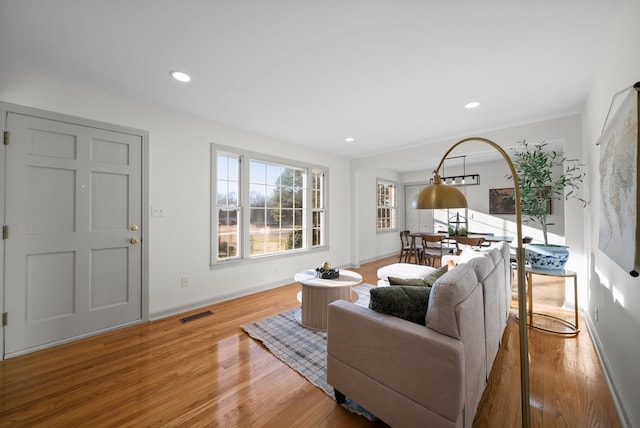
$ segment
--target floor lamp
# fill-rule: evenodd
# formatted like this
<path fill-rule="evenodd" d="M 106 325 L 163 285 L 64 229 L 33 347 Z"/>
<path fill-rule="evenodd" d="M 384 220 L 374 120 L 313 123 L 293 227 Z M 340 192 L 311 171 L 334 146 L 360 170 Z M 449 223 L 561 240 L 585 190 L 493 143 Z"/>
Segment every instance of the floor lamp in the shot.
<path fill-rule="evenodd" d="M 531 427 L 528 346 L 528 336 L 526 320 L 526 299 L 525 286 L 526 282 L 523 244 L 522 239 L 522 215 L 520 199 L 519 179 L 513 163 L 502 147 L 490 140 L 479 137 L 471 137 L 459 141 L 447 150 L 434 173 L 433 184 L 428 185 L 419 192 L 415 201 L 414 208 L 425 209 L 468 208 L 466 197 L 458 189 L 451 185 L 442 184 L 439 172 L 449 153 L 458 146 L 468 141 L 480 141 L 488 144 L 501 154 L 509 166 L 514 183 L 514 197 L 516 209 L 517 243 L 516 256 L 517 260 L 518 286 L 519 339 L 520 343 L 521 404 L 522 408 L 522 426 L 526 428 Z"/>

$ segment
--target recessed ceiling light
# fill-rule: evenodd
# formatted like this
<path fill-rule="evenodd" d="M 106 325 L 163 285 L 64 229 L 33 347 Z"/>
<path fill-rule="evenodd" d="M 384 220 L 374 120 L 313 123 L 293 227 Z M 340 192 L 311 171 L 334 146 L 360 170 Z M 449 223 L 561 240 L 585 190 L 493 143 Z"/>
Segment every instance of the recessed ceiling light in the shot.
<path fill-rule="evenodd" d="M 467 109 L 472 109 L 478 107 L 480 104 L 481 103 L 477 101 L 473 101 L 466 104 L 465 107 Z"/>
<path fill-rule="evenodd" d="M 354 142 L 355 140 L 356 139 L 352 137 L 349 137 L 345 138 L 345 141 L 348 142 Z"/>
<path fill-rule="evenodd" d="M 171 76 L 176 80 L 177 80 L 181 82 L 189 82 L 192 78 L 187 74 L 183 72 L 174 70 L 170 72 Z"/>

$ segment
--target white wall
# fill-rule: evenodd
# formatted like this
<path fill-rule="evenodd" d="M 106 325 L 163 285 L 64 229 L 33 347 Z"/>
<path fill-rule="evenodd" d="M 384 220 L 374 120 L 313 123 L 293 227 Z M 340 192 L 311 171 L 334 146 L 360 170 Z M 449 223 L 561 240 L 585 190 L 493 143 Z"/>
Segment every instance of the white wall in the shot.
<path fill-rule="evenodd" d="M 299 146 L 261 137 L 206 121 L 86 88 L 34 75 L 2 64 L 0 68 L 0 100 L 6 102 L 149 131 L 149 201 L 151 205 L 164 205 L 167 209 L 167 216 L 148 218 L 149 236 L 149 309 L 152 317 L 186 309 L 271 287 L 293 282 L 293 275 L 298 271 L 320 265 L 324 259 L 337 266 L 350 265 L 350 223 L 345 219 L 350 218 L 348 187 L 343 184 L 349 181 L 347 161 Z M 329 250 L 279 258 L 268 258 L 263 261 L 211 270 L 209 266 L 210 244 L 210 159 L 212 142 L 285 157 L 329 167 Z M 184 274 L 190 277 L 190 287 L 181 288 L 180 279 Z"/>
<path fill-rule="evenodd" d="M 376 251 L 398 252 L 399 244 L 396 232 L 392 237 L 375 232 L 375 205 L 375 197 L 357 197 L 364 192 L 374 191 L 376 176 L 380 177 L 384 170 L 388 175 L 395 174 L 388 169 L 403 167 L 414 167 L 421 162 L 423 164 L 414 171 L 398 174 L 402 183 L 427 183 L 432 176 L 432 172 L 448 148 L 460 139 L 450 139 L 354 159 L 350 163 L 352 178 L 357 184 L 357 193 L 352 200 L 358 206 L 353 208 L 353 212 L 359 212 L 357 223 L 358 232 L 354 239 L 353 260 L 364 261 L 372 258 Z M 497 143 L 506 150 L 524 139 L 530 142 L 563 140 L 567 157 L 582 159 L 581 153 L 582 145 L 580 115 L 573 115 L 497 130 L 477 133 L 476 136 L 487 138 Z M 478 165 L 481 176 L 481 185 L 461 187 L 468 197 L 470 208 L 488 213 L 488 188 L 509 187 L 504 177 L 510 172 L 507 165 L 502 159 Z M 571 255 L 567 267 L 576 270 L 582 278 L 586 278 L 582 222 L 564 222 L 562 215 L 562 202 L 558 202 L 551 208 L 558 225 L 551 231 L 558 236 L 565 235 L 565 243 L 571 247 Z M 471 141 L 458 147 L 452 152 L 451 156 L 466 154 L 470 159 L 474 156 L 486 156 L 488 152 L 497 152 L 484 142 Z M 583 206 L 576 201 L 570 201 L 565 204 L 564 218 L 583 218 Z M 514 216 L 503 216 L 505 220 L 505 230 L 515 237 L 515 229 L 506 223 L 512 221 Z M 476 172 L 476 166 L 467 165 L 467 173 Z M 586 281 L 582 281 L 583 287 L 586 292 Z M 554 243 L 562 243 L 556 239 Z"/>
<path fill-rule="evenodd" d="M 354 241 L 358 245 L 353 248 L 352 259 L 357 264 L 393 254 L 399 253 L 399 230 L 387 232 L 377 232 L 377 218 L 376 209 L 377 205 L 376 186 L 378 179 L 399 183 L 399 174 L 382 168 L 370 168 L 352 172 L 352 186 L 351 211 L 355 214 L 351 220 L 354 232 Z M 397 213 L 399 222 L 403 217 L 403 209 L 404 201 L 402 191 L 399 190 L 397 203 L 398 209 Z"/>
<path fill-rule="evenodd" d="M 480 174 L 480 185 L 475 185 L 458 187 L 466 196 L 469 207 L 469 230 L 478 232 L 487 231 L 487 227 L 503 225 L 503 229 L 493 232 L 497 234 L 510 234 L 515 237 L 515 226 L 511 226 L 515 221 L 515 215 L 492 214 L 490 221 L 485 221 L 486 216 L 475 215 L 474 212 L 489 214 L 489 189 L 513 187 L 513 182 L 505 178 L 511 174 L 508 166 L 504 160 L 483 161 L 475 163 L 471 155 L 467 159 L 466 174 Z M 564 200 L 553 200 L 549 222 L 554 224 L 548 228 L 550 233 L 560 237 L 564 236 Z M 419 182 L 424 171 L 401 174 L 402 182 Z M 530 228 L 540 230 L 540 233 L 533 232 L 535 239 L 542 241 L 541 225 L 534 223 L 529 223 Z M 451 169 L 446 175 L 460 175 L 463 171 Z M 550 238 L 551 243 L 564 243 L 563 237 L 561 242 L 554 241 Z M 579 203 L 576 201 L 571 201 L 567 203 Z"/>
<path fill-rule="evenodd" d="M 600 150 L 595 144 L 600 135 L 613 95 L 623 89 L 640 81 L 640 59 L 638 44 L 640 40 L 640 26 L 637 21 L 640 16 L 640 2 L 636 0 L 621 0 L 618 15 L 604 55 L 600 61 L 600 66 L 583 112 L 584 154 L 592 172 L 587 184 L 592 198 L 592 203 L 586 212 L 586 222 L 584 230 L 586 236 L 589 273 L 588 290 L 588 308 L 585 315 L 610 380 L 614 383 L 616 395 L 623 410 L 624 424 L 631 427 L 640 427 L 640 408 L 637 404 L 640 396 L 640 309 L 640 278 L 633 278 L 598 249 L 599 208 L 600 177 L 598 173 Z M 594 319 L 597 308 L 598 320 Z M 636 251 L 640 250 L 636 241 Z"/>

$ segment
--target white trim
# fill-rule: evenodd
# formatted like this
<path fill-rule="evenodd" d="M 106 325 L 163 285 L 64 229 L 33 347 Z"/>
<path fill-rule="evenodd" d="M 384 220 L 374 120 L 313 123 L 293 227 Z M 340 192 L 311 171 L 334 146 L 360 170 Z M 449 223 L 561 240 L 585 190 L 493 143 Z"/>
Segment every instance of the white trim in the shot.
<path fill-rule="evenodd" d="M 626 410 L 627 408 L 615 386 L 617 382 L 614 375 L 611 365 L 604 350 L 596 329 L 593 324 L 590 315 L 586 309 L 583 313 L 583 319 L 586 325 L 597 355 L 615 407 L 621 422 L 623 428 L 628 428 L 640 426 L 632 418 L 631 412 Z"/>
<path fill-rule="evenodd" d="M 40 345 L 8 354 L 4 356 L 4 359 L 12 358 L 49 348 L 76 341 L 82 339 L 95 336 L 112 331 L 135 325 L 143 324 L 141 320 L 134 321 L 94 331 L 69 338 L 66 338 L 61 340 Z"/>
<path fill-rule="evenodd" d="M 184 313 L 195 309 L 207 307 L 216 304 L 268 290 L 289 285 L 291 284 L 290 279 L 284 279 L 264 284 L 237 292 L 228 293 L 214 298 L 194 301 L 193 302 L 168 309 L 155 312 L 150 315 L 150 320 L 153 321 Z"/>

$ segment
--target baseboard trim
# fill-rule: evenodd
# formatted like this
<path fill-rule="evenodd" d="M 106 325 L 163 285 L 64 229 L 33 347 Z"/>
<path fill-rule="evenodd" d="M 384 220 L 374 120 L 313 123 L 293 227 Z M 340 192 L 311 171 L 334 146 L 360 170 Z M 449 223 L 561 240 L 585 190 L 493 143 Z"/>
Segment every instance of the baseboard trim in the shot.
<path fill-rule="evenodd" d="M 373 258 L 371 258 L 365 259 L 360 261 L 360 264 L 363 264 L 379 260 L 385 258 L 394 256 L 398 256 L 398 252 L 394 252 L 392 253 L 385 254 L 383 255 L 379 255 Z"/>
<path fill-rule="evenodd" d="M 142 320 L 136 320 L 134 321 L 125 323 L 90 332 L 56 341 L 32 347 L 4 355 L 4 359 L 16 357 L 28 354 L 34 352 L 76 341 L 90 337 L 121 329 L 142 323 Z"/>
<path fill-rule="evenodd" d="M 149 319 L 153 321 L 173 316 L 196 309 L 198 309 L 215 304 L 268 290 L 290 284 L 282 280 L 265 284 L 240 291 L 241 292 L 230 293 L 218 296 L 214 298 L 195 301 L 187 304 L 151 313 L 150 312 Z"/>
<path fill-rule="evenodd" d="M 284 280 L 277 281 L 247 289 L 234 293 L 230 293 L 213 298 L 195 301 L 184 305 L 154 312 L 149 314 L 149 320 L 153 321 L 177 315 L 186 312 L 237 298 L 242 297 L 286 285 L 292 283 Z M 359 268 L 360 264 L 375 261 L 380 259 L 397 255 L 397 251 L 389 254 L 380 256 L 362 261 L 358 264 L 352 264 L 338 266 L 339 269 Z"/>
<path fill-rule="evenodd" d="M 583 311 L 583 318 L 595 349 L 606 381 L 616 409 L 620 418 L 621 422 L 623 428 L 630 428 L 639 426 L 633 420 L 631 415 L 627 410 L 625 405 L 615 386 L 616 382 L 615 377 L 611 369 L 611 365 L 603 349 L 603 347 L 596 330 L 590 317 L 587 311 Z"/>

